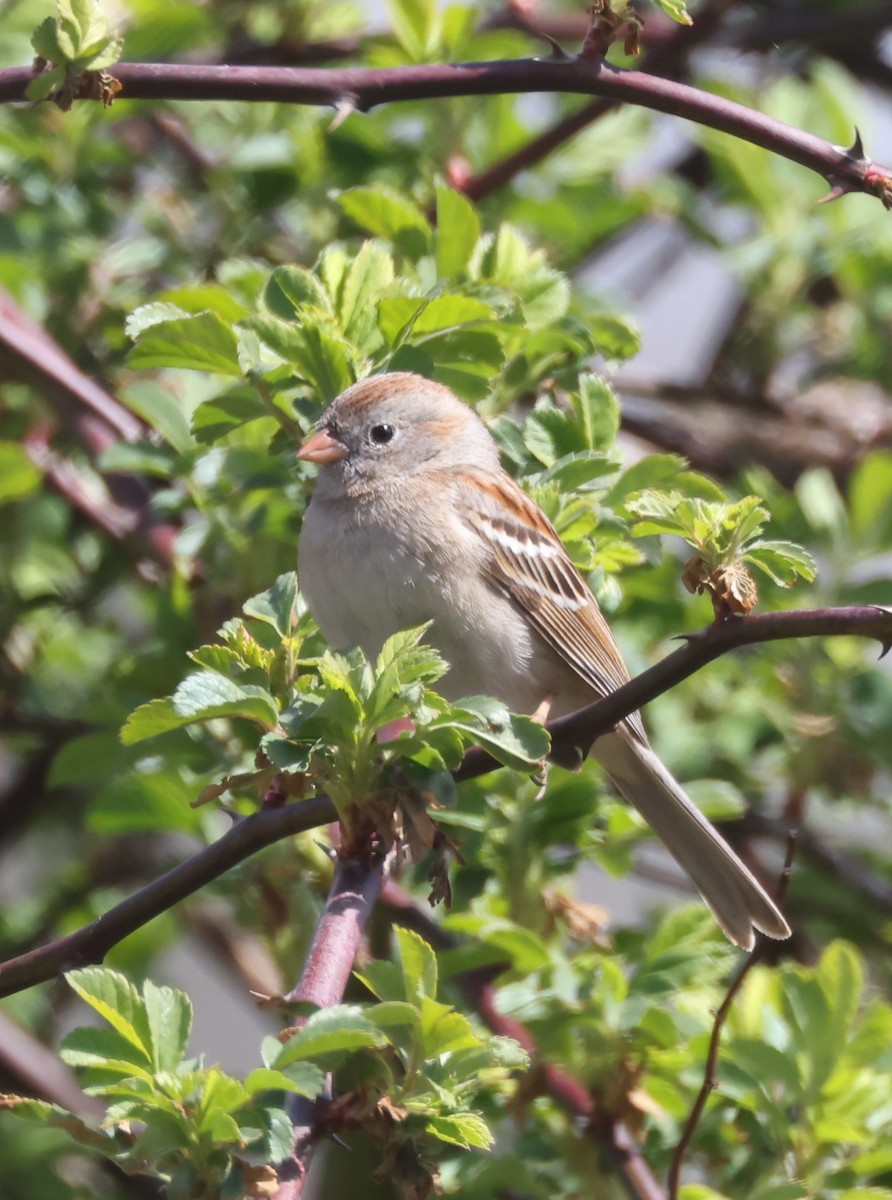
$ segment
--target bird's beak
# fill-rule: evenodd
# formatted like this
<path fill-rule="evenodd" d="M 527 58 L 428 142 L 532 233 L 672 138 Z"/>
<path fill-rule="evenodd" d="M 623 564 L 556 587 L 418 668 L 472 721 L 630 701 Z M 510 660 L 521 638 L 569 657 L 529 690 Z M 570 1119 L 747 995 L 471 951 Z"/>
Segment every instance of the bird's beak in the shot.
<path fill-rule="evenodd" d="M 311 436 L 299 449 L 296 456 L 299 460 L 322 464 L 327 464 L 344 459 L 348 453 L 347 447 L 330 433 L 323 428 Z"/>

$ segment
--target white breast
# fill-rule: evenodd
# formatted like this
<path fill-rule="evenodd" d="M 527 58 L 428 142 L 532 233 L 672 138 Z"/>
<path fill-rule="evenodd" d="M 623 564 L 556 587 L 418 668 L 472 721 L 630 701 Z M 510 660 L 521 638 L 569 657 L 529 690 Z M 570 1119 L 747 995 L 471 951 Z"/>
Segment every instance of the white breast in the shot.
<path fill-rule="evenodd" d="M 450 699 L 481 693 L 497 696 L 517 711 L 533 711 L 548 688 L 531 668 L 534 646 L 530 627 L 511 602 L 486 584 L 466 565 L 480 552 L 471 532 L 456 519 L 446 529 L 434 524 L 426 512 L 415 513 L 410 536 L 394 534 L 394 514 L 386 504 L 376 503 L 374 516 L 367 506 L 354 502 L 321 502 L 318 493 L 305 515 L 299 550 L 300 587 L 328 642 L 337 650 L 359 645 L 370 658 L 376 655 L 387 637 L 399 630 L 434 621 L 426 640 L 452 665 L 438 689 Z"/>

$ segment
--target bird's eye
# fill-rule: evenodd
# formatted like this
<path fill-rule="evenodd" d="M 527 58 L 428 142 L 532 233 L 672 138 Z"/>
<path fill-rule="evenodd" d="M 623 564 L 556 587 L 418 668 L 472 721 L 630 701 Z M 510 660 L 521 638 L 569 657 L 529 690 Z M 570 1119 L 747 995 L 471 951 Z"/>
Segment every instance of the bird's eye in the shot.
<path fill-rule="evenodd" d="M 373 442 L 379 445 L 383 445 L 391 441 L 394 437 L 395 431 L 394 427 L 388 424 L 379 424 L 372 427 L 370 431 L 370 437 Z"/>

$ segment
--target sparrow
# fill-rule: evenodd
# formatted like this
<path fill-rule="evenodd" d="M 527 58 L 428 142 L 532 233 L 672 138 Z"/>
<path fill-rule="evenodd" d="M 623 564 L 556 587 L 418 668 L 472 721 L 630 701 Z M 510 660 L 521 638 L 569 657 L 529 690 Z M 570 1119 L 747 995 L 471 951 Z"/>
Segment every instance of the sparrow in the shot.
<path fill-rule="evenodd" d="M 431 622 L 426 638 L 450 666 L 437 688 L 448 701 L 477 693 L 497 697 L 514 711 L 553 717 L 574 711 L 616 690 L 630 678 L 610 629 L 592 593 L 545 515 L 501 466 L 497 445 L 479 416 L 445 386 L 408 372 L 370 376 L 347 389 L 333 401 L 297 456 L 321 468 L 301 529 L 298 562 L 299 585 L 324 636 L 335 650 L 358 646 L 372 659 L 393 632 Z M 639 714 L 633 713 L 595 741 L 590 752 L 602 765 L 617 791 L 637 808 L 693 882 L 731 942 L 752 949 L 755 929 L 779 940 L 790 936 L 790 926 L 756 878 L 698 809 L 651 748 Z"/>

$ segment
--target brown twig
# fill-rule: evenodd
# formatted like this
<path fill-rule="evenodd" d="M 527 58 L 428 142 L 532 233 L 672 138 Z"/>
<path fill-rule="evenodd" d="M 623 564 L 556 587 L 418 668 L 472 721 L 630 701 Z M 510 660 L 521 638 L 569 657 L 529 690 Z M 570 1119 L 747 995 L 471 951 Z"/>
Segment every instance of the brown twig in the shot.
<path fill-rule="evenodd" d="M 703 1081 L 672 1157 L 667 1182 L 669 1200 L 677 1200 L 678 1196 L 681 1170 L 685 1155 L 690 1145 L 709 1097 L 717 1085 L 715 1074 L 719 1055 L 722 1031 L 734 1002 L 750 972 L 764 956 L 772 942 L 760 934 L 756 944 L 747 957 L 732 981 L 720 1006 L 715 1014 L 704 1071 Z M 796 845 L 796 833 L 792 830 L 788 835 L 785 861 L 776 894 L 777 905 L 782 905 L 788 886 Z"/>
<path fill-rule="evenodd" d="M 611 694 L 578 711 L 551 722 L 546 727 L 551 735 L 553 752 L 560 760 L 587 753 L 596 737 L 610 730 L 621 720 L 730 650 L 748 645 L 794 638 L 849 635 L 870 637 L 880 641 L 883 655 L 892 647 L 892 608 L 871 605 L 765 613 L 727 619 L 709 626 L 697 634 L 685 636 L 685 644 Z M 479 776 L 498 764 L 483 750 L 475 749 L 468 752 L 455 774 L 457 781 Z"/>
<path fill-rule="evenodd" d="M 463 96 L 555 92 L 600 96 L 668 113 L 746 140 L 819 173 L 837 194 L 853 191 L 875 195 L 886 204 L 892 202 L 892 173 L 867 158 L 856 144 L 850 151 L 720 96 L 636 70 L 620 68 L 601 60 L 543 58 L 476 63 L 438 64 L 389 68 L 261 68 L 174 64 L 119 64 L 113 73 L 123 86 L 123 99 L 240 100 L 331 106 L 339 111 L 367 111 L 382 103 Z M 33 74 L 27 67 L 0 71 L 0 102 L 22 100 Z"/>
<path fill-rule="evenodd" d="M 330 890 L 309 950 L 299 982 L 285 998 L 291 1002 L 309 1002 L 320 1008 L 332 1007 L 341 1001 L 362 939 L 368 918 L 381 890 L 385 861 L 384 854 L 372 851 L 360 857 L 338 857 Z M 320 1129 L 320 1119 L 327 1097 L 309 1098 L 293 1095 L 285 1106 L 295 1127 L 290 1157 L 278 1168 L 279 1184 L 273 1200 L 297 1200 L 301 1196 Z"/>
<path fill-rule="evenodd" d="M 0 964 L 0 998 L 51 979 L 70 968 L 101 962 L 109 949 L 135 930 L 258 851 L 285 837 L 317 827 L 334 819 L 334 807 L 327 797 L 321 796 L 276 809 L 266 808 L 243 819 L 217 841 L 138 891 L 87 925 L 66 936 Z"/>

